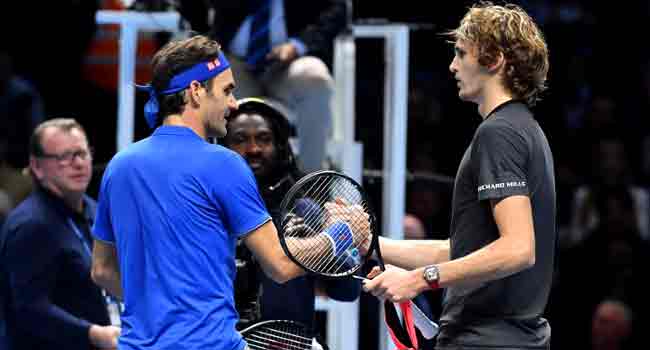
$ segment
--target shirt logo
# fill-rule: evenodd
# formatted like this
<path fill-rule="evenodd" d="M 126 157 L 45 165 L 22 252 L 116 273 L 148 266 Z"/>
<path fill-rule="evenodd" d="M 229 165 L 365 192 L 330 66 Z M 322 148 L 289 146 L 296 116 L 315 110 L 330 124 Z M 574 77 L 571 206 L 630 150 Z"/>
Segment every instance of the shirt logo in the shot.
<path fill-rule="evenodd" d="M 488 184 L 480 185 L 478 188 L 478 192 L 484 191 L 487 190 L 493 190 L 505 188 L 516 187 L 526 187 L 526 181 L 513 181 L 509 182 L 504 182 L 492 184 Z"/>

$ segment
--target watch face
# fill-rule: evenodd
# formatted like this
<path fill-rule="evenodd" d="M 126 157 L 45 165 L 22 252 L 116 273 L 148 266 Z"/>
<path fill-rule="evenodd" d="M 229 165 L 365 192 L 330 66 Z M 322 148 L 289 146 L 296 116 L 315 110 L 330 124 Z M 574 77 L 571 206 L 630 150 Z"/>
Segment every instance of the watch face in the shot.
<path fill-rule="evenodd" d="M 437 282 L 438 280 L 438 268 L 435 266 L 428 266 L 424 271 L 424 275 L 425 279 L 428 283 Z"/>

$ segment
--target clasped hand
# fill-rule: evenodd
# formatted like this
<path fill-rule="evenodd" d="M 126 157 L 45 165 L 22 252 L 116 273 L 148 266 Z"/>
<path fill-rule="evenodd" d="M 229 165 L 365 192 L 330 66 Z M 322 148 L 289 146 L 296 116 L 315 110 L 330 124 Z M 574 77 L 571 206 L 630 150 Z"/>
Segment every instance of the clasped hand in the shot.
<path fill-rule="evenodd" d="M 374 267 L 367 276 L 368 280 L 364 281 L 363 286 L 363 290 L 377 297 L 382 300 L 388 300 L 392 302 L 398 303 L 412 299 L 418 295 L 420 291 L 417 289 L 418 283 L 418 275 L 413 271 L 408 271 L 392 265 L 386 265 L 386 270 L 382 272 L 378 267 Z"/>

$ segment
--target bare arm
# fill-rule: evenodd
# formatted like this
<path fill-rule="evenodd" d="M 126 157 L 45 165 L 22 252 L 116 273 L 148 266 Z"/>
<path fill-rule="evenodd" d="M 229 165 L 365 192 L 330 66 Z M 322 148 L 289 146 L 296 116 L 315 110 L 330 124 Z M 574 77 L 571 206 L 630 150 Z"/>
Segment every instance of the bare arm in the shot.
<path fill-rule="evenodd" d="M 114 246 L 106 242 L 95 240 L 94 243 L 91 275 L 92 279 L 100 286 L 108 291 L 112 295 L 120 299 L 122 299 L 121 277 L 116 250 Z"/>
<path fill-rule="evenodd" d="M 291 261 L 285 254 L 280 244 L 276 229 L 272 221 L 269 221 L 244 237 L 244 242 L 259 261 L 262 268 L 266 274 L 278 283 L 283 283 L 289 280 L 304 274 L 304 270 Z"/>
<path fill-rule="evenodd" d="M 498 239 L 484 247 L 462 258 L 447 262 L 439 265 L 440 273 L 440 287 L 457 284 L 473 284 L 503 278 L 535 265 L 535 239 L 531 205 L 529 197 L 518 195 L 491 202 L 493 215 L 500 235 Z"/>
<path fill-rule="evenodd" d="M 398 266 L 407 269 L 413 269 L 424 266 L 434 264 L 438 264 L 449 260 L 449 240 L 396 240 L 380 237 L 379 242 L 383 259 L 386 263 Z"/>
<path fill-rule="evenodd" d="M 486 246 L 464 257 L 439 264 L 440 279 L 439 283 L 440 287 L 472 285 L 508 276 L 535 265 L 535 244 L 531 205 L 528 196 L 512 196 L 499 201 L 492 201 L 492 210 L 499 231 L 500 237 Z M 389 299 L 394 302 L 400 302 L 414 297 L 429 288 L 423 277 L 424 267 L 408 271 L 388 265 L 387 270 L 381 274 L 376 268 L 369 275 L 372 280 L 364 283 L 364 289 L 376 296 Z M 400 257 L 400 262 L 411 260 Z M 410 252 L 406 255 L 417 255 Z M 389 247 L 388 251 L 394 250 Z"/>

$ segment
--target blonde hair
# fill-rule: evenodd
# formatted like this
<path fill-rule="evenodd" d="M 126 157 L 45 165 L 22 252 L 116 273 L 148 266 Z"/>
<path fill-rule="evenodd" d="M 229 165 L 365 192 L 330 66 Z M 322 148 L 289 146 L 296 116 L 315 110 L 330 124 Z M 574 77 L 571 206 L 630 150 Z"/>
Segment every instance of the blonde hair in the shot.
<path fill-rule="evenodd" d="M 456 41 L 463 41 L 475 46 L 479 64 L 487 66 L 495 62 L 501 53 L 505 59 L 505 66 L 503 80 L 505 88 L 516 98 L 525 100 L 528 105 L 533 106 L 540 99 L 539 94 L 547 89 L 546 82 L 549 67 L 548 48 L 542 33 L 534 21 L 521 7 L 511 4 L 499 6 L 485 0 L 472 6 L 461 21 L 459 27 L 446 33 Z"/>

